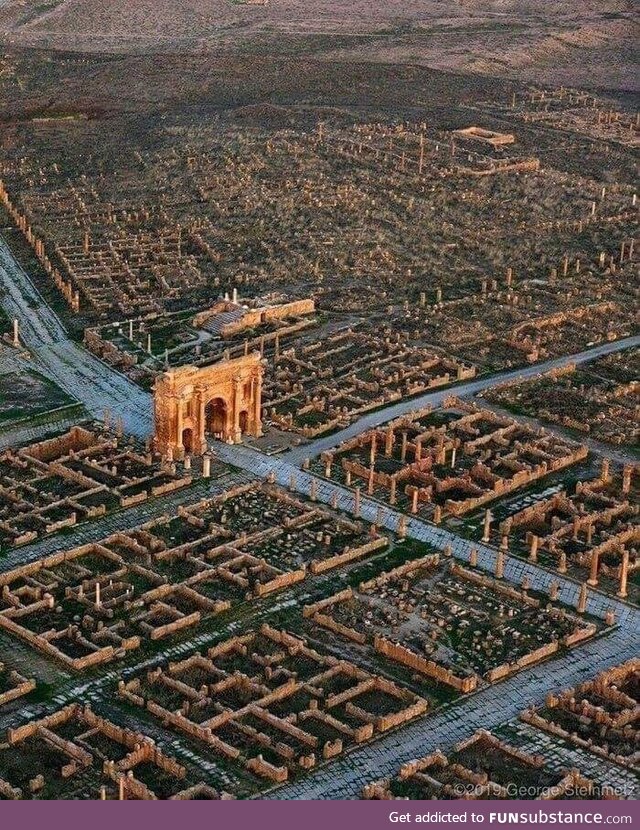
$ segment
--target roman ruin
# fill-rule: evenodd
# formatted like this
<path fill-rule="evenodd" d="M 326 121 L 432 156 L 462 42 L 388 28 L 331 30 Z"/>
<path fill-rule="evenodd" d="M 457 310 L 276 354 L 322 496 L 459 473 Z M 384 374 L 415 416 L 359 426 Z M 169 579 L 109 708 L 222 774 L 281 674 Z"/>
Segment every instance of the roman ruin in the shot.
<path fill-rule="evenodd" d="M 554 569 L 570 572 L 590 585 L 625 598 L 629 589 L 637 592 L 634 576 L 640 566 L 637 547 L 640 540 L 640 530 L 638 526 L 637 467 L 627 464 L 621 469 L 612 469 L 607 459 L 603 459 L 599 476 L 576 483 L 574 493 L 563 489 L 520 510 L 506 515 L 501 522 L 492 524 L 489 538 L 496 544 L 506 538 L 510 550 L 530 560 L 543 563 Z"/>
<path fill-rule="evenodd" d="M 74 426 L 68 431 L 50 438 L 0 453 L 0 550 L 29 543 L 44 535 L 56 533 L 84 521 L 93 520 L 117 509 L 126 509 L 147 500 L 188 486 L 193 478 L 187 470 L 179 471 L 163 464 L 143 447 L 122 435 L 117 435 L 118 427 L 105 430 L 101 424 Z"/>
<path fill-rule="evenodd" d="M 18 671 L 8 669 L 4 663 L 0 663 L 0 707 L 31 693 L 36 687 L 36 680 L 25 678 Z"/>
<path fill-rule="evenodd" d="M 362 743 L 425 712 L 428 702 L 381 677 L 372 676 L 348 662 L 318 652 L 299 638 L 264 625 L 260 629 L 217 645 L 205 654 L 195 653 L 182 660 L 119 683 L 118 696 L 128 703 L 143 707 L 173 730 L 184 732 L 216 754 L 249 772 L 254 778 L 254 787 L 283 782 L 339 755 L 350 746 Z"/>
<path fill-rule="evenodd" d="M 243 602 L 268 595 L 315 575 L 370 556 L 389 546 L 388 537 L 360 523 L 342 519 L 328 509 L 303 502 L 272 485 L 248 484 L 163 516 L 130 531 L 114 534 L 98 542 L 62 551 L 0 574 L 0 629 L 23 640 L 32 647 L 76 672 L 126 657 L 127 651 L 144 648 L 147 641 L 158 641 L 193 628 Z"/>
<path fill-rule="evenodd" d="M 164 753 L 146 736 L 120 727 L 94 713 L 89 705 L 72 704 L 50 715 L 7 730 L 6 741 L 0 745 L 1 766 L 0 791 L 2 798 L 16 800 L 28 798 L 42 799 L 147 800 L 188 800 L 196 798 L 213 800 L 230 796 L 217 792 L 197 779 L 196 771 L 187 769 L 170 756 Z"/>
<path fill-rule="evenodd" d="M 209 307 L 196 311 L 177 311 L 119 321 L 86 328 L 83 337 L 84 343 L 89 350 L 145 388 L 150 388 L 157 376 L 166 370 L 187 365 L 205 367 L 226 357 L 235 358 L 259 351 L 262 356 L 270 356 L 273 351 L 309 328 L 317 327 L 318 320 L 313 299 L 287 300 L 278 293 L 263 297 L 240 297 L 234 287 L 231 297 L 227 294 Z"/>
<path fill-rule="evenodd" d="M 550 765 L 542 754 L 529 754 L 486 730 L 480 729 L 467 739 L 456 744 L 449 755 L 437 750 L 421 758 L 402 765 L 394 777 L 369 783 L 363 789 L 362 798 L 370 800 L 430 799 L 447 800 L 461 798 L 468 800 L 486 799 L 507 800 L 514 797 L 514 783 L 523 792 L 528 792 L 528 800 L 605 799 L 617 799 L 614 786 L 589 779 L 576 768 L 556 769 Z"/>
<path fill-rule="evenodd" d="M 638 349 L 628 351 L 595 360 L 578 369 L 573 363 L 560 370 L 554 370 L 526 383 L 512 383 L 494 388 L 485 395 L 486 399 L 501 406 L 514 409 L 552 424 L 558 424 L 573 431 L 613 445 L 635 445 L 639 441 L 638 406 L 640 362 Z"/>
<path fill-rule="evenodd" d="M 447 800 L 507 802 L 523 795 L 539 803 L 638 799 L 639 466 L 638 461 L 638 113 L 631 11 L 599 5 L 519 0 L 506 15 L 473 3 L 381 4 L 327 0 L 113 3 L 96 0 L 0 0 L 0 800 Z"/>
<path fill-rule="evenodd" d="M 473 692 L 482 682 L 495 682 L 552 655 L 561 647 L 572 647 L 590 637 L 598 630 L 594 623 L 584 623 L 574 615 L 529 595 L 526 589 L 518 590 L 456 563 L 442 562 L 437 554 L 414 560 L 359 585 L 357 589 L 349 588 L 304 608 L 304 614 L 307 619 L 366 650 L 371 650 L 420 674 L 463 693 Z"/>
<path fill-rule="evenodd" d="M 603 671 L 593 679 L 560 693 L 550 692 L 543 706 L 528 709 L 520 715 L 524 722 L 553 736 L 582 747 L 614 764 L 637 770 L 640 754 L 638 748 L 638 732 L 636 726 L 638 707 L 638 685 L 640 666 L 637 658 L 622 665 Z"/>
<path fill-rule="evenodd" d="M 428 516 L 437 524 L 446 516 L 460 517 L 586 458 L 587 448 L 472 404 L 450 397 L 445 400 L 442 409 L 433 411 L 429 408 L 413 412 L 378 428 L 361 434 L 322 454 L 317 466 L 325 477 L 347 483 L 361 482 L 369 494 L 413 514 Z"/>
<path fill-rule="evenodd" d="M 262 365 L 259 352 L 239 358 L 226 359 L 212 366 L 201 368 L 188 366 L 166 372 L 157 379 L 154 387 L 155 447 L 158 452 L 171 459 L 193 454 L 202 455 L 207 449 L 206 434 L 230 443 L 238 443 L 244 433 L 259 437 L 262 433 Z"/>

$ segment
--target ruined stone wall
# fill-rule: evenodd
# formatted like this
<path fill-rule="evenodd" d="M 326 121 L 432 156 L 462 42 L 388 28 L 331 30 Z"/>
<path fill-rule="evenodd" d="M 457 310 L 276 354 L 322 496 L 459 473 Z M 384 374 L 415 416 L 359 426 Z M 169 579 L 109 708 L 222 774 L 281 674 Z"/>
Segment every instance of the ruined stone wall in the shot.
<path fill-rule="evenodd" d="M 429 554 L 419 559 L 411 560 L 403 564 L 368 581 L 360 583 L 359 588 L 360 592 L 367 592 L 387 584 L 392 581 L 396 581 L 405 576 L 409 576 L 417 573 L 422 570 L 432 570 L 439 564 L 440 560 L 439 554 Z M 341 595 L 336 595 L 336 599 Z"/>
<path fill-rule="evenodd" d="M 381 635 L 377 634 L 374 637 L 374 647 L 376 651 L 393 660 L 409 667 L 420 673 L 432 678 L 463 693 L 472 692 L 477 686 L 477 677 L 473 676 L 465 677 L 458 677 L 450 670 L 446 669 L 432 661 L 426 660 L 397 643 L 392 642 Z"/>
<path fill-rule="evenodd" d="M 59 725 L 65 723 L 81 711 L 80 705 L 74 703 L 67 706 L 48 716 L 36 721 L 31 721 L 20 727 L 10 728 L 7 731 L 7 740 L 9 744 L 15 744 L 25 740 L 35 734 L 40 727 L 54 729 Z"/>
<path fill-rule="evenodd" d="M 512 663 L 505 663 L 486 672 L 484 676 L 488 682 L 493 683 L 506 678 L 518 672 L 522 669 L 528 666 L 536 663 L 554 654 L 558 651 L 559 645 L 557 642 L 552 642 L 541 647 L 520 658 L 516 661 Z"/>
<path fill-rule="evenodd" d="M 275 783 L 282 783 L 286 781 L 288 777 L 288 769 L 284 766 L 277 767 L 264 760 L 263 756 L 259 755 L 257 757 L 249 759 L 246 763 L 246 768 L 260 776 L 268 779 Z"/>
<path fill-rule="evenodd" d="M 528 595 L 526 591 L 520 590 L 504 584 L 489 576 L 469 570 L 457 562 L 452 562 L 451 569 L 452 574 L 459 576 L 464 580 L 483 587 L 488 587 L 492 590 L 520 603 L 523 603 L 531 607 L 536 608 L 540 607 L 540 601 Z"/>
<path fill-rule="evenodd" d="M 380 731 L 385 731 L 389 729 L 394 728 L 414 718 L 425 714 L 429 708 L 426 700 L 419 700 L 411 706 L 404 709 L 396 713 L 381 716 L 376 719 L 376 728 Z"/>
<path fill-rule="evenodd" d="M 333 618 L 318 612 L 313 615 L 313 620 L 319 625 L 362 645 L 366 644 L 366 635 L 360 633 L 351 628 L 336 621 Z"/>
<path fill-rule="evenodd" d="M 303 580 L 306 575 L 306 567 L 303 566 L 302 568 L 292 571 L 284 573 L 272 579 L 265 583 L 256 583 L 254 590 L 255 596 L 259 597 L 280 589 L 287 587 Z"/>
<path fill-rule="evenodd" d="M 33 691 L 36 687 L 36 680 L 25 678 L 16 671 L 9 671 L 8 683 L 11 684 L 11 688 L 7 689 L 4 693 L 0 694 L 0 707 L 8 703 Z M 0 674 L 5 668 L 4 664 L 0 662 Z"/>
<path fill-rule="evenodd" d="M 355 595 L 352 588 L 347 588 L 327 598 L 310 605 L 304 606 L 303 611 L 303 615 L 305 618 L 315 616 L 315 614 L 330 606 L 346 600 L 352 599 Z"/>
<path fill-rule="evenodd" d="M 361 546 L 351 549 L 347 548 L 341 553 L 327 559 L 321 560 L 313 560 L 310 564 L 310 571 L 314 574 L 318 574 L 344 565 L 350 562 L 364 557 L 373 552 L 388 546 L 389 542 L 388 537 L 381 537 Z"/>

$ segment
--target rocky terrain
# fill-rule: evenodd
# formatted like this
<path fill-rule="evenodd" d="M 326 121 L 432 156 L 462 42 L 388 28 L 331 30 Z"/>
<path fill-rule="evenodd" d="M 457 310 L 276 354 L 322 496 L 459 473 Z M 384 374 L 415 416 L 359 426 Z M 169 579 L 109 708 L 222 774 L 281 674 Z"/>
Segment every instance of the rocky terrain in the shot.
<path fill-rule="evenodd" d="M 169 0 L 34 0 L 0 0 L 0 44 L 96 52 L 135 53 L 187 51 L 199 53 L 292 54 L 320 59 L 409 64 L 530 81 L 625 90 L 638 90 L 638 36 L 640 25 L 632 0 L 585 0 L 578 4 L 562 0 L 541 3 L 530 0 L 389 0 L 378 4 L 362 0 L 187 0 L 178 4 Z"/>

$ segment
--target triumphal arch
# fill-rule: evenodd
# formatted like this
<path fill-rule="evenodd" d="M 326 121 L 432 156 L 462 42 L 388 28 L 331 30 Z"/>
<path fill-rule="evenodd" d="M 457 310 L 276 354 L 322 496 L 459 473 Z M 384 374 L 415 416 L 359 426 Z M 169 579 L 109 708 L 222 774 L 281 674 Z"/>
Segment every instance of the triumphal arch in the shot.
<path fill-rule="evenodd" d="M 260 354 L 256 352 L 238 358 L 226 359 L 213 365 L 204 367 L 186 366 L 167 371 L 157 378 L 154 386 L 155 450 L 171 457 L 180 458 L 186 454 L 199 455 L 207 450 L 207 434 L 231 444 L 239 442 L 243 433 L 258 437 L 262 434 L 261 406 L 263 366 Z"/>

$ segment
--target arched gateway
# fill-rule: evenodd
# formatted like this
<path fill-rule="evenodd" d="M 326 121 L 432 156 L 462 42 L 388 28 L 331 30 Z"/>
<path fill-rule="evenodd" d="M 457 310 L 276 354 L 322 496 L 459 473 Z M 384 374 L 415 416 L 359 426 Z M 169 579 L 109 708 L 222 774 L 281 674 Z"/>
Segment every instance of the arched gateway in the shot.
<path fill-rule="evenodd" d="M 263 366 L 258 352 L 238 358 L 228 359 L 207 367 L 186 366 L 166 372 L 157 378 L 154 388 L 155 446 L 159 452 L 181 458 L 186 453 L 198 455 L 205 452 L 207 434 L 232 444 L 240 441 L 243 432 L 258 437 L 262 434 L 261 405 Z"/>

